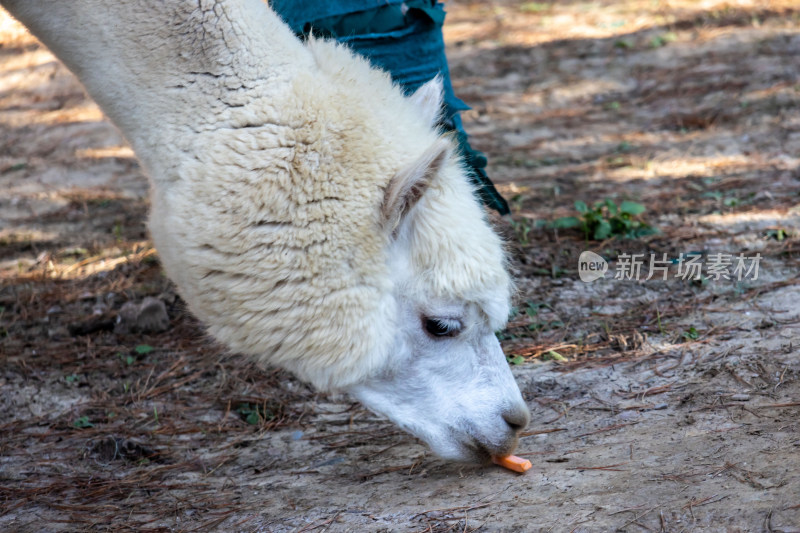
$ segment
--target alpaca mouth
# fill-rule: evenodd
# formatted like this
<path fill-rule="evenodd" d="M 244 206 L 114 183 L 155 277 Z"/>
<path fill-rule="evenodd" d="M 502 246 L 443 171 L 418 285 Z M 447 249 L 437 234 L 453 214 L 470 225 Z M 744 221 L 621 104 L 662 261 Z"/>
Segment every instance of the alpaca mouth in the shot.
<path fill-rule="evenodd" d="M 487 443 L 486 440 L 474 435 L 467 435 L 468 440 L 459 442 L 461 449 L 462 447 L 464 460 L 484 464 L 490 464 L 493 456 L 503 456 L 510 455 L 517 447 L 518 440 L 516 433 L 512 438 L 508 438 L 499 445 L 492 443 Z"/>
<path fill-rule="evenodd" d="M 468 450 L 474 461 L 481 464 L 489 464 L 493 455 L 488 448 L 481 444 L 476 441 L 465 446 Z"/>

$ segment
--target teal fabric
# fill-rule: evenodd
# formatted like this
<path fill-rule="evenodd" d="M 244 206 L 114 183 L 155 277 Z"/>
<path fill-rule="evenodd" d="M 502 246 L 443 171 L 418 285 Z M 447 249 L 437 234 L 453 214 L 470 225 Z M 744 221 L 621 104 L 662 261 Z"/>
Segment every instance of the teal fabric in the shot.
<path fill-rule="evenodd" d="M 294 0 L 270 0 L 270 5 L 296 33 L 302 33 L 306 24 L 331 17 L 367 11 L 391 5 L 400 6 L 404 0 L 328 0 L 320 1 L 308 0 L 304 1 Z"/>
<path fill-rule="evenodd" d="M 485 174 L 486 158 L 481 152 L 472 149 L 468 142 L 468 136 L 462 126 L 458 112 L 470 108 L 455 96 L 450 79 L 441 27 L 445 17 L 443 6 L 434 0 L 342 0 L 318 1 L 272 0 L 271 5 L 295 32 L 304 39 L 310 35 L 332 38 L 346 44 L 356 52 L 368 58 L 372 64 L 387 71 L 408 95 L 438 75 L 442 76 L 444 90 L 443 129 L 456 132 L 459 150 L 464 158 L 470 178 L 476 186 L 478 194 L 485 204 L 503 214 L 509 213 L 508 205 Z"/>
<path fill-rule="evenodd" d="M 369 0 L 337 0 L 325 2 L 299 2 L 295 0 L 273 0 L 271 4 L 297 34 L 304 38 L 312 34 L 323 37 L 336 39 L 370 60 L 372 64 L 390 73 L 393 79 L 409 94 L 440 73 L 444 82 L 445 117 L 449 118 L 457 112 L 469 109 L 467 105 L 455 96 L 450 80 L 441 29 L 445 15 L 442 5 L 430 0 L 385 0 L 376 2 Z"/>

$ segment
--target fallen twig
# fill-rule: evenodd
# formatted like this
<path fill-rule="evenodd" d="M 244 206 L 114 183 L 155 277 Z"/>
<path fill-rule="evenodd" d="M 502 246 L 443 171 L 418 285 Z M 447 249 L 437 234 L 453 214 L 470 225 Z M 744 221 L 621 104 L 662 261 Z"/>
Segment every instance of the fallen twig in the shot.
<path fill-rule="evenodd" d="M 556 432 L 565 431 L 568 429 L 563 427 L 555 428 L 540 430 L 522 432 L 519 435 L 520 438 L 538 435 L 552 433 Z"/>
<path fill-rule="evenodd" d="M 625 465 L 629 463 L 629 462 L 620 463 L 611 465 L 595 467 L 571 467 L 566 470 L 596 470 L 617 471 L 626 471 L 623 469 L 616 468 L 616 467 Z"/>

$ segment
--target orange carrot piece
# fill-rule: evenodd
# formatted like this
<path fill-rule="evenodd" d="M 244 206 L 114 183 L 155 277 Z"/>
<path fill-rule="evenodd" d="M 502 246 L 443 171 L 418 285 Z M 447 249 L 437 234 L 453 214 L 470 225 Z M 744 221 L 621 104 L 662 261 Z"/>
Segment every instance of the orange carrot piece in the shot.
<path fill-rule="evenodd" d="M 530 461 L 526 459 L 511 455 L 503 457 L 497 456 L 492 456 L 492 462 L 503 467 L 516 472 L 523 473 L 532 467 L 532 465 Z"/>

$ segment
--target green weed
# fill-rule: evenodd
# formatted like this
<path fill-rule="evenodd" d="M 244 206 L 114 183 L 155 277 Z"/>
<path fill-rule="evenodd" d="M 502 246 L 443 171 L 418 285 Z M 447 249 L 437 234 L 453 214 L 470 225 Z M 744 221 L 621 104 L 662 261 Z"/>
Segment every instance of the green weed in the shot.
<path fill-rule="evenodd" d="M 567 358 L 562 355 L 554 350 L 551 350 L 541 355 L 541 359 L 545 361 L 550 360 L 561 362 L 567 361 Z"/>
<path fill-rule="evenodd" d="M 643 205 L 629 201 L 623 201 L 619 206 L 610 199 L 594 203 L 591 208 L 583 201 L 575 201 L 575 208 L 581 216 L 577 217 L 562 217 L 552 222 L 551 227 L 559 229 L 580 228 L 587 240 L 603 240 L 613 237 L 636 238 L 657 233 L 657 229 L 638 219 L 639 215 L 643 214 L 646 209 Z"/>
<path fill-rule="evenodd" d="M 667 33 L 655 36 L 650 40 L 650 46 L 653 48 L 659 48 L 664 46 L 669 43 L 677 40 L 677 35 L 671 31 Z"/>
<path fill-rule="evenodd" d="M 509 364 L 515 365 L 519 365 L 524 363 L 525 362 L 525 358 L 521 356 L 507 355 L 506 357 Z"/>
<path fill-rule="evenodd" d="M 263 404 L 254 404 L 243 402 L 237 406 L 236 411 L 249 425 L 258 425 L 263 420 L 268 421 L 272 420 L 277 416 Z"/>
<path fill-rule="evenodd" d="M 94 424 L 89 420 L 88 416 L 82 416 L 74 420 L 72 425 L 77 428 L 82 429 L 94 427 Z"/>
<path fill-rule="evenodd" d="M 699 333 L 696 329 L 696 328 L 692 326 L 682 333 L 683 339 L 684 337 L 687 341 L 691 340 L 695 340 L 699 337 Z"/>
<path fill-rule="evenodd" d="M 765 236 L 769 239 L 773 239 L 780 242 L 791 236 L 791 232 L 783 228 L 779 228 L 775 229 L 771 229 L 766 232 Z"/>
<path fill-rule="evenodd" d="M 532 221 L 526 218 L 522 218 L 520 221 L 512 220 L 511 224 L 516 234 L 520 244 L 525 245 L 529 244 L 529 234 L 533 227 Z"/>

